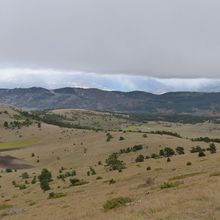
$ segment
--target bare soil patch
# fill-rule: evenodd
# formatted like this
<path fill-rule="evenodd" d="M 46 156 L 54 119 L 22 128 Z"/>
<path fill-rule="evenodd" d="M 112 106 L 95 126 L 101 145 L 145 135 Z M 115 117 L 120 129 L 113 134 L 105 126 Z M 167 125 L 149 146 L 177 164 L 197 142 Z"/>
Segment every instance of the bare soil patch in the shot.
<path fill-rule="evenodd" d="M 0 167 L 4 168 L 19 169 L 25 169 L 32 168 L 32 166 L 24 163 L 23 161 L 18 159 L 18 158 L 10 156 L 0 156 Z"/>

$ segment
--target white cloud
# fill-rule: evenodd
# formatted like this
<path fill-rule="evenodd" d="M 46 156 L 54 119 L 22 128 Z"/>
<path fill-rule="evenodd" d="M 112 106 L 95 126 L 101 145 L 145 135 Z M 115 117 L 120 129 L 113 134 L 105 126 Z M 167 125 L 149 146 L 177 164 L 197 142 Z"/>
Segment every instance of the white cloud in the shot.
<path fill-rule="evenodd" d="M 63 87 L 69 87 L 98 88 L 106 90 L 114 90 L 125 91 L 140 90 L 153 93 L 161 93 L 175 91 L 196 91 L 213 92 L 220 91 L 220 79 L 208 79 L 204 78 L 198 79 L 181 79 L 177 78 L 165 79 L 143 76 L 120 74 L 115 75 L 107 74 L 88 73 L 79 71 L 71 72 L 58 70 L 46 69 L 15 69 L 11 68 L 9 69 L 0 69 L 0 88 L 30 87 L 37 86 L 43 87 L 51 89 Z"/>

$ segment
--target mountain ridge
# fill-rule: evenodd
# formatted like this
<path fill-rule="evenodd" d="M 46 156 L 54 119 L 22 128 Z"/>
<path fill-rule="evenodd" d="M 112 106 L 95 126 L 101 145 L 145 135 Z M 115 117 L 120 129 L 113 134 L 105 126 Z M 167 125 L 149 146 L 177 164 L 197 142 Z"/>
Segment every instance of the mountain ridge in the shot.
<path fill-rule="evenodd" d="M 204 92 L 170 92 L 162 94 L 157 94 L 141 91 L 122 92 L 120 91 L 108 91 L 95 88 L 89 88 L 87 89 L 75 87 L 66 87 L 55 89 L 48 89 L 40 87 L 30 87 L 30 88 L 0 89 L 0 103 L 26 109 L 33 109 L 38 110 L 64 108 L 78 108 L 91 110 L 108 111 L 135 112 L 149 113 L 168 114 L 220 114 L 220 92 L 215 92 L 208 93 Z"/>

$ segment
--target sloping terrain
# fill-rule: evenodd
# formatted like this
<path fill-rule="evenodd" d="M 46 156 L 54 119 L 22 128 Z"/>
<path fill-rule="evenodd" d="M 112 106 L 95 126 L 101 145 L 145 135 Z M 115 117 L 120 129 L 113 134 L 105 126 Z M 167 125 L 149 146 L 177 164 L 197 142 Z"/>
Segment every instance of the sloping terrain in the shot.
<path fill-rule="evenodd" d="M 220 143 L 215 143 L 218 152 L 212 154 L 208 150 L 210 143 L 190 141 L 194 137 L 207 136 L 211 138 L 219 138 L 220 125 L 209 123 L 196 124 L 192 125 L 161 122 L 138 123 L 119 120 L 121 127 L 120 131 L 116 128 L 110 131 L 67 128 L 51 125 L 28 118 L 32 123 L 22 124 L 28 119 L 16 109 L 4 108 L 8 113 L 0 114 L 0 129 L 2 149 L 1 157 L 8 158 L 15 158 L 30 166 L 28 169 L 12 169 L 0 168 L 1 175 L 0 180 L 0 219 L 16 220 L 20 219 L 29 220 L 47 219 L 99 220 L 105 219 L 110 220 L 121 219 L 125 220 L 144 219 L 157 220 L 161 219 L 174 220 L 178 219 L 191 220 L 196 219 L 203 220 L 220 219 L 220 194 L 217 190 L 220 186 L 220 172 L 219 168 L 220 152 Z M 98 121 L 104 120 L 99 113 L 80 110 L 65 110 L 51 110 L 52 114 L 60 114 L 71 120 L 74 115 L 84 123 L 89 120 Z M 52 173 L 52 180 L 49 184 L 51 189 L 43 192 L 38 177 L 44 167 Z M 113 153 L 117 153 L 119 160 L 125 163 L 125 169 L 111 171 L 106 161 Z M 176 154 L 168 158 L 164 156 L 159 156 L 159 152 L 167 146 L 175 151 L 178 146 L 183 147 L 185 154 Z M 199 145 L 204 150 L 205 156 L 199 157 L 198 153 L 191 153 L 191 148 Z M 5 127 L 5 121 L 11 122 L 18 120 L 22 126 L 16 127 L 9 123 L 9 127 Z M 141 162 L 137 161 L 138 155 L 143 155 L 145 159 Z M 105 117 L 111 117 L 115 124 L 117 119 L 112 114 Z M 111 127 L 111 120 L 107 120 L 104 124 Z M 20 144 L 18 148 L 9 147 Z"/>
<path fill-rule="evenodd" d="M 22 89 L 0 89 L 0 103 L 23 108 L 34 109 L 48 109 L 63 108 L 61 109 L 69 108 L 93 110 L 106 111 L 138 112 L 164 114 L 188 114 L 212 116 L 219 116 L 220 112 L 220 93 L 196 93 L 184 92 L 168 93 L 160 95 L 156 95 L 139 91 L 129 92 L 105 91 L 97 89 L 68 88 L 64 88 L 53 90 L 49 90 L 42 88 L 37 88 Z"/>

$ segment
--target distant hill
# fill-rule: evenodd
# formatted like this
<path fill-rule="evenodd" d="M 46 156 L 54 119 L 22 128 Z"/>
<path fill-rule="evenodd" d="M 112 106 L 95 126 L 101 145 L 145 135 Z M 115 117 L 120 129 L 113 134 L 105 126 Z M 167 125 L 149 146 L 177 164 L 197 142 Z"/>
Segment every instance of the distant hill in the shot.
<path fill-rule="evenodd" d="M 207 93 L 185 92 L 180 92 L 166 93 L 161 95 L 157 95 L 140 91 L 127 92 L 111 91 L 105 91 L 97 89 L 68 88 L 63 88 L 52 90 L 34 87 L 32 88 L 4 89 L 0 89 L 0 104 L 5 104 L 27 109 L 33 109 L 40 110 L 44 109 L 71 108 L 105 111 L 137 112 L 142 113 L 173 114 L 190 114 L 215 116 L 220 115 L 220 93 Z"/>

